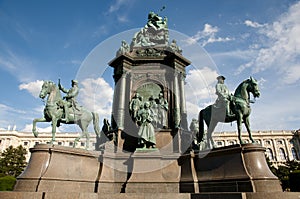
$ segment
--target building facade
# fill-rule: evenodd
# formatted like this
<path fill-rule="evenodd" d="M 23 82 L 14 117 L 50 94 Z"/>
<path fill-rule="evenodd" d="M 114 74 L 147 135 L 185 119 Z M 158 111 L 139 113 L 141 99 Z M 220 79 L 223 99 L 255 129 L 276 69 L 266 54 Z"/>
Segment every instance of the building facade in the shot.
<path fill-rule="evenodd" d="M 300 157 L 300 142 L 299 144 L 300 136 L 300 130 L 294 131 L 287 131 L 281 130 L 283 131 L 252 131 L 252 135 L 255 141 L 261 145 L 266 148 L 266 154 L 270 161 L 276 166 L 283 163 L 287 161 L 296 160 L 298 161 Z M 237 132 L 220 132 L 218 133 L 214 133 L 214 139 L 215 143 L 218 147 L 231 145 L 239 143 L 237 136 Z M 242 137 L 246 142 L 250 142 L 248 137 L 248 133 L 242 132 Z"/>
<path fill-rule="evenodd" d="M 33 147 L 37 144 L 49 144 L 53 135 L 49 132 L 50 133 L 39 133 L 39 135 L 37 138 L 30 132 L 7 131 L 0 130 L 0 152 L 2 152 L 11 145 L 14 147 L 21 145 L 27 149 L 28 153 L 26 156 L 27 163 L 29 161 L 30 155 L 29 149 Z M 56 135 L 56 139 L 55 144 L 63 146 L 72 147 L 76 138 L 81 134 L 78 133 L 57 133 Z M 94 150 L 96 141 L 95 134 L 91 134 L 90 143 L 90 150 Z M 82 138 L 77 144 L 76 148 L 85 148 L 85 138 Z"/>
<path fill-rule="evenodd" d="M 264 147 L 266 148 L 266 155 L 269 157 L 270 161 L 276 165 L 281 164 L 287 161 L 292 160 L 299 160 L 300 156 L 300 129 L 295 131 L 256 131 L 252 132 L 253 138 Z M 26 157 L 28 162 L 30 155 L 29 149 L 33 147 L 37 144 L 44 143 L 48 143 L 51 139 L 51 133 L 40 133 L 38 138 L 35 138 L 32 133 L 26 132 L 0 130 L 0 152 L 4 151 L 8 147 L 11 145 L 15 147 L 21 145 L 27 149 L 28 153 Z M 219 132 L 214 134 L 213 138 L 217 147 L 229 146 L 230 145 L 238 144 L 237 132 Z M 73 147 L 74 141 L 79 135 L 79 133 L 56 133 L 56 144 L 62 146 Z M 94 150 L 96 141 L 95 134 L 91 134 L 90 143 L 90 150 Z M 77 146 L 79 148 L 85 148 L 85 139 L 82 139 Z M 246 132 L 242 133 L 243 140 L 249 142 L 248 135 Z"/>

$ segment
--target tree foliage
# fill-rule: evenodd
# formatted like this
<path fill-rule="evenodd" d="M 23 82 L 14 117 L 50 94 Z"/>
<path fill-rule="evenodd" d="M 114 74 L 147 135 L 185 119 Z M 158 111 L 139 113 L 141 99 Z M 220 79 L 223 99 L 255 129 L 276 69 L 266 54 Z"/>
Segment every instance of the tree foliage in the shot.
<path fill-rule="evenodd" d="M 16 182 L 16 178 L 12 176 L 6 176 L 4 177 L 0 177 L 0 191 L 12 191 Z"/>
<path fill-rule="evenodd" d="M 284 164 L 278 166 L 277 168 L 273 166 L 267 158 L 267 162 L 270 168 L 270 169 L 278 178 L 280 180 L 283 191 L 285 191 L 290 190 L 292 181 L 290 179 L 291 174 L 292 174 L 300 170 L 300 162 L 295 160 L 285 162 Z M 296 181 L 300 179 L 298 179 L 293 179 L 293 181 Z"/>
<path fill-rule="evenodd" d="M 0 162 L 0 175 L 3 176 L 11 176 L 16 177 L 20 175 L 26 166 L 27 164 L 25 155 L 27 154 L 27 150 L 21 145 L 17 146 L 19 147 L 14 148 L 13 146 L 9 146 L 6 150 L 1 153 Z"/>

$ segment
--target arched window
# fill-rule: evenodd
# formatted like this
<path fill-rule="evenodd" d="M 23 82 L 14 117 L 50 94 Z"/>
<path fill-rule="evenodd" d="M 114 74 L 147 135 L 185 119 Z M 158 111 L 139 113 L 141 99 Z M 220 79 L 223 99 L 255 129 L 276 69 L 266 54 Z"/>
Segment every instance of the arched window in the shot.
<path fill-rule="evenodd" d="M 230 140 L 229 142 L 228 140 L 228 145 L 234 145 L 235 143 L 235 141 L 234 140 Z"/>
<path fill-rule="evenodd" d="M 284 160 L 285 161 L 286 160 L 286 156 L 285 152 L 283 148 L 279 148 L 279 154 L 280 160 Z"/>
<path fill-rule="evenodd" d="M 297 153 L 294 147 L 291 148 L 292 155 L 294 160 L 299 160 Z"/>
<path fill-rule="evenodd" d="M 279 140 L 278 139 L 277 144 L 282 145 L 283 144 L 283 140 Z"/>
<path fill-rule="evenodd" d="M 271 160 L 274 160 L 273 152 L 271 152 L 273 151 L 269 148 L 266 149 L 266 153 L 267 157 Z"/>
<path fill-rule="evenodd" d="M 223 142 L 221 141 L 217 141 L 217 145 L 219 146 L 223 146 Z"/>
<path fill-rule="evenodd" d="M 265 143 L 267 145 L 271 145 L 271 141 L 270 140 L 266 140 Z"/>

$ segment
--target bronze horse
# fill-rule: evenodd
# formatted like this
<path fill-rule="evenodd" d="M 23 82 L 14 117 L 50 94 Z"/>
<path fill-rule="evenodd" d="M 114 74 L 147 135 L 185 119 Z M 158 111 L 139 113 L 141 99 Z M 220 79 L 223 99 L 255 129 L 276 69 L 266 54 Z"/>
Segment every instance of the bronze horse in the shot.
<path fill-rule="evenodd" d="M 61 94 L 59 89 L 54 82 L 50 81 L 44 81 L 42 88 L 40 92 L 39 97 L 43 99 L 47 97 L 46 105 L 44 109 L 44 115 L 42 118 L 38 118 L 33 120 L 33 126 L 32 131 L 35 137 L 37 137 L 38 133 L 36 129 L 36 122 L 52 122 L 52 138 L 51 143 L 55 142 L 56 127 L 60 126 L 60 123 L 67 123 L 62 119 L 64 112 L 62 106 L 62 100 Z M 74 148 L 81 137 L 86 137 L 86 148 L 90 147 L 89 146 L 89 139 L 90 137 L 87 131 L 88 126 L 93 119 L 93 123 L 95 132 L 99 137 L 100 133 L 99 122 L 99 117 L 97 113 L 91 112 L 83 108 L 79 110 L 70 110 L 72 117 L 70 121 L 66 124 L 78 124 L 82 131 L 82 135 L 75 139 L 74 144 Z"/>
<path fill-rule="evenodd" d="M 244 81 L 239 85 L 235 91 L 230 104 L 230 108 L 234 114 L 231 118 L 226 115 L 226 107 L 215 107 L 215 105 L 211 105 L 201 110 L 198 117 L 199 123 L 199 133 L 197 138 L 198 142 L 202 141 L 204 134 L 204 120 L 207 126 L 207 142 L 209 149 L 211 144 L 214 148 L 214 143 L 212 138 L 212 134 L 218 122 L 223 122 L 228 123 L 233 121 L 237 121 L 238 137 L 240 144 L 244 143 L 242 140 L 241 134 L 242 122 L 244 122 L 246 128 L 250 139 L 252 143 L 255 143 L 251 133 L 249 120 L 249 116 L 251 112 L 250 103 L 251 103 L 250 98 L 250 93 L 252 93 L 255 98 L 260 96 L 260 93 L 257 82 L 254 78 L 250 77 L 250 78 Z"/>

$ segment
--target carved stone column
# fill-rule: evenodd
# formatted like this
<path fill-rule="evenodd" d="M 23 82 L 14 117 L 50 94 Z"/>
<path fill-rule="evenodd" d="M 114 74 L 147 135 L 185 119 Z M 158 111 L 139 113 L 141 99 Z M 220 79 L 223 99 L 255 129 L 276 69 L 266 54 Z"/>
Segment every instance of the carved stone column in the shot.
<path fill-rule="evenodd" d="M 174 76 L 174 86 L 173 90 L 174 94 L 174 122 L 175 128 L 179 128 L 181 122 L 180 105 L 180 96 L 178 82 L 178 72 L 175 71 Z"/>
<path fill-rule="evenodd" d="M 126 80 L 127 74 L 125 73 L 123 73 L 115 85 L 113 107 L 113 114 L 112 116 L 116 126 L 118 129 L 122 130 L 124 129 L 125 105 Z"/>
<path fill-rule="evenodd" d="M 188 130 L 187 113 L 186 107 L 185 92 L 185 76 L 182 72 L 180 75 L 180 100 L 181 116 L 181 127 L 186 130 Z"/>

